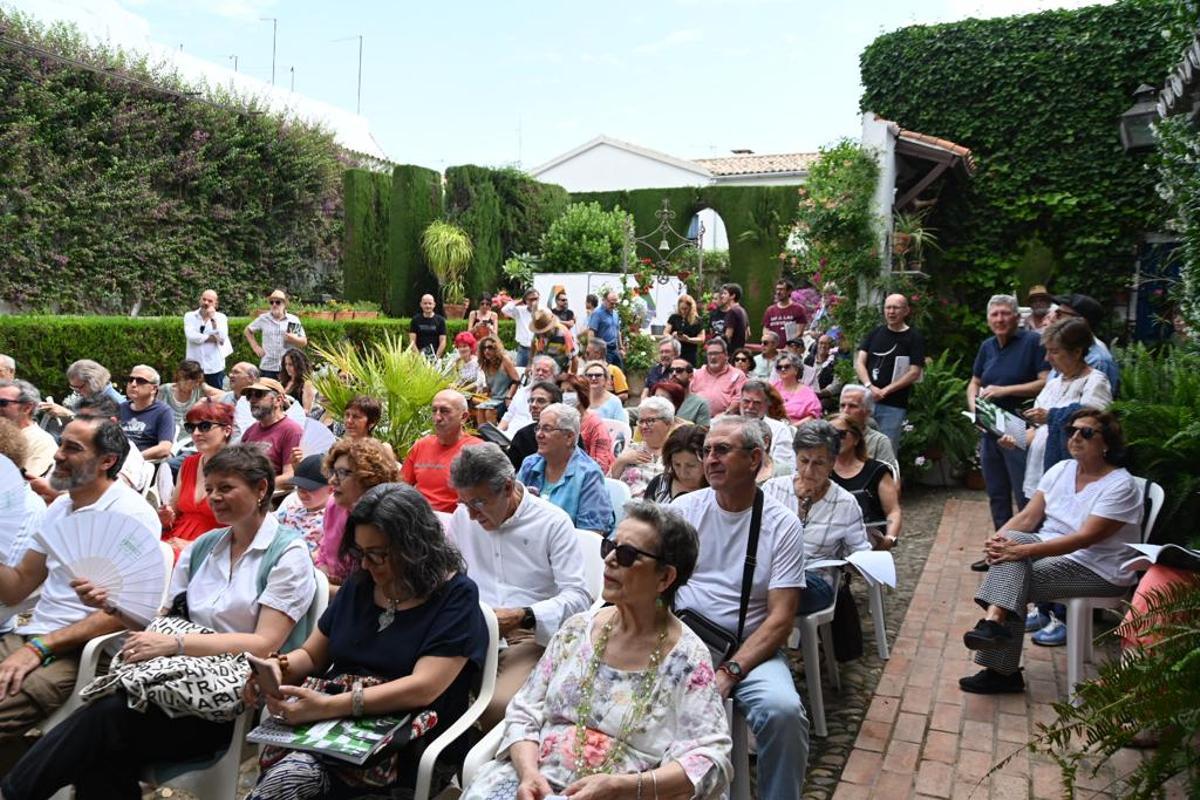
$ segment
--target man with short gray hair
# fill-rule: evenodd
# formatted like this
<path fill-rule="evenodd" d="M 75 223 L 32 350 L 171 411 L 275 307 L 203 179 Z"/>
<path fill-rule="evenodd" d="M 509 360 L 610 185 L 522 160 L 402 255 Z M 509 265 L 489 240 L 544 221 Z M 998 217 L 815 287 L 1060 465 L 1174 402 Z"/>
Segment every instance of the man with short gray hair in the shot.
<path fill-rule="evenodd" d="M 524 460 L 517 476 L 524 485 L 566 512 L 577 528 L 608 535 L 614 527 L 615 515 L 605 482 L 605 477 L 598 464 L 579 447 L 581 418 L 577 410 L 563 403 L 554 403 L 542 410 L 536 430 L 538 451 Z"/>
<path fill-rule="evenodd" d="M 15 379 L 16 366 L 15 360 L 10 356 L 6 354 L 0 354 L 0 380 L 4 380 L 11 381 Z"/>
<path fill-rule="evenodd" d="M 768 404 L 768 386 L 763 380 L 751 379 L 743 385 L 738 407 L 741 415 L 760 420 L 768 427 L 771 437 L 770 455 L 774 464 L 774 476 L 790 475 L 795 469 L 795 456 L 792 446 L 794 433 L 794 429 L 787 421 L 775 419 L 767 416 Z"/>
<path fill-rule="evenodd" d="M 463 449 L 451 462 L 449 479 L 459 498 L 446 532 L 462 553 L 472 580 L 478 585 L 480 600 L 491 606 L 508 646 L 501 650 L 495 694 L 482 719 L 485 728 L 490 728 L 502 719 L 509 701 L 533 670 L 551 637 L 568 618 L 587 609 L 593 600 L 586 585 L 581 539 L 565 511 L 526 490 L 517 479 L 507 456 L 492 442 Z"/>
<path fill-rule="evenodd" d="M 871 425 L 871 416 L 875 406 L 872 396 L 866 387 L 855 384 L 848 384 L 842 387 L 840 395 L 840 412 L 858 421 L 866 431 L 865 444 L 868 457 L 888 464 L 893 470 L 894 474 L 898 474 L 898 461 L 890 439 L 880 431 Z"/>
<path fill-rule="evenodd" d="M 674 360 L 680 357 L 681 351 L 681 343 L 673 337 L 664 337 L 657 342 L 658 361 L 648 371 L 641 396 L 643 401 L 652 396 L 655 386 L 661 381 L 671 379 L 671 365 Z"/>
<path fill-rule="evenodd" d="M 876 406 L 874 415 L 881 431 L 890 439 L 894 450 L 898 452 L 912 386 L 922 377 L 925 355 L 925 345 L 921 333 L 907 324 L 910 309 L 907 297 L 900 292 L 886 296 L 883 308 L 885 323 L 876 327 L 865 336 L 859 345 L 855 365 L 855 372 L 869 391 Z"/>
<path fill-rule="evenodd" d="M 781 652 L 793 628 L 805 580 L 804 531 L 798 517 L 756 487 L 755 479 L 763 462 L 763 442 L 758 420 L 729 414 L 715 421 L 705 440 L 703 466 L 709 487 L 680 496 L 670 505 L 699 531 L 699 553 L 692 577 L 678 592 L 675 607 L 696 613 L 736 636 L 740 634 L 740 643 L 731 657 L 717 665 L 716 686 L 723 696 L 732 698 L 753 730 L 758 746 L 758 795 L 773 800 L 799 800 L 803 790 L 809 746 L 808 721 L 787 661 Z M 760 518 L 756 547 L 757 558 L 744 613 L 741 609 L 743 578 L 754 517 Z"/>
<path fill-rule="evenodd" d="M 234 350 L 229 338 L 229 328 L 227 316 L 218 310 L 218 296 L 215 290 L 207 289 L 200 296 L 198 308 L 184 314 L 183 319 L 186 344 L 185 358 L 199 363 L 204 374 L 206 384 L 222 390 L 225 377 L 225 360 Z"/>
<path fill-rule="evenodd" d="M 527 370 L 523 385 L 514 395 L 497 427 L 501 430 L 509 432 L 510 437 L 534 420 L 530 410 L 530 392 L 533 385 L 540 382 L 553 382 L 559 373 L 559 366 L 552 357 L 544 355 L 538 355 L 533 357 Z"/>
<path fill-rule="evenodd" d="M 33 421 L 33 413 L 42 399 L 38 389 L 25 380 L 0 380 L 0 416 L 9 419 L 20 429 L 26 443 L 26 455 L 23 468 L 30 477 L 40 477 L 46 474 L 53 464 L 54 455 L 58 445 L 52 436 Z"/>

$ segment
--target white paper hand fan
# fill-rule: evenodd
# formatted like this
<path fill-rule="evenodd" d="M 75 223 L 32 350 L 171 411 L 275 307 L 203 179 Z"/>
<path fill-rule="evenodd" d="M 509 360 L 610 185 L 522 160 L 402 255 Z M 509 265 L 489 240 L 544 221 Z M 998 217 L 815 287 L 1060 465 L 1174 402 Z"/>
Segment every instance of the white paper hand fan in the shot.
<path fill-rule="evenodd" d="M 110 603 L 127 616 L 137 621 L 147 622 L 155 616 L 161 607 L 166 578 L 162 554 L 157 537 L 136 519 L 116 512 L 99 511 L 73 514 L 50 526 L 38 536 L 48 551 L 58 559 L 73 577 L 85 579 L 108 592 Z"/>
<path fill-rule="evenodd" d="M 7 457 L 0 455 L 0 559 L 8 559 L 22 554 L 8 552 L 19 535 L 26 518 L 26 504 L 27 484 L 20 469 Z"/>

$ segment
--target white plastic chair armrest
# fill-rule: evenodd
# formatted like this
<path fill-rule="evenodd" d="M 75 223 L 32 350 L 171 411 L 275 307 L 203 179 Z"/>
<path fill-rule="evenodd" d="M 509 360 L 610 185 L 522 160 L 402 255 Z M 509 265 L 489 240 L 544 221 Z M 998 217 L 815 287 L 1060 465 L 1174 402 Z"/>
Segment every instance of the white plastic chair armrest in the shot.
<path fill-rule="evenodd" d="M 464 761 L 462 777 L 462 788 L 464 792 L 469 788 L 479 770 L 495 757 L 502 739 L 505 725 L 503 721 L 488 731 L 483 737 L 470 751 Z"/>
<path fill-rule="evenodd" d="M 112 641 L 128 634 L 128 631 L 122 630 L 92 638 L 84 647 L 80 657 L 76 687 L 81 688 L 95 678 L 103 648 Z"/>

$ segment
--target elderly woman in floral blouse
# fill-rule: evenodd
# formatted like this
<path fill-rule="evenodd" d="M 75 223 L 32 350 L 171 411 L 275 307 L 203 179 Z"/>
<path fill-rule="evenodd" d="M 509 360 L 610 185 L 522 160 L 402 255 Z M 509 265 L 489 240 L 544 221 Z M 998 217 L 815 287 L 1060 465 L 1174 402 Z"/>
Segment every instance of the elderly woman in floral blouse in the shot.
<path fill-rule="evenodd" d="M 730 735 L 706 645 L 669 610 L 676 592 L 693 571 L 699 547 L 695 529 L 670 510 L 644 501 L 633 501 L 612 537 L 600 543 L 605 562 L 603 598 L 613 606 L 576 615 L 559 629 L 532 675 L 508 707 L 503 738 L 496 759 L 485 766 L 466 792 L 465 800 L 541 800 L 556 793 L 587 800 L 604 798 L 665 797 L 719 798 L 731 778 Z"/>

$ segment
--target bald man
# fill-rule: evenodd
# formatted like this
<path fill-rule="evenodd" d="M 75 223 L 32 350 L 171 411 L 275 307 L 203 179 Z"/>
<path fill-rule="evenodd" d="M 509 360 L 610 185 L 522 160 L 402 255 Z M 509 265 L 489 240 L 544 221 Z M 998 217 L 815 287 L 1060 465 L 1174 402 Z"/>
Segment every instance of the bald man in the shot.
<path fill-rule="evenodd" d="M 436 300 L 431 294 L 424 294 L 420 300 L 420 306 L 421 314 L 412 318 L 409 333 L 410 345 L 429 357 L 440 358 L 445 351 L 447 338 L 445 318 L 435 313 Z"/>
<path fill-rule="evenodd" d="M 469 414 L 466 399 L 459 391 L 448 389 L 438 393 L 432 401 L 434 433 L 418 440 L 412 447 L 402 466 L 402 479 L 416 488 L 435 510 L 453 513 L 457 507 L 458 495 L 449 482 L 450 463 L 463 447 L 482 443 L 479 438 L 466 434 L 464 426 Z"/>
<path fill-rule="evenodd" d="M 884 299 L 884 324 L 875 328 L 860 343 L 855 364 L 855 372 L 871 393 L 875 408 L 874 417 L 881 432 L 888 436 L 896 453 L 900 452 L 900 440 L 912 385 L 921 378 L 925 356 L 925 347 L 922 335 L 906 323 L 911 309 L 904 294 L 891 294 Z"/>
<path fill-rule="evenodd" d="M 201 294 L 198 308 L 187 312 L 183 317 L 186 345 L 185 357 L 200 364 L 207 384 L 218 389 L 224 388 L 226 358 L 234 351 L 229 336 L 229 324 L 226 315 L 218 310 L 218 294 L 209 288 Z"/>

